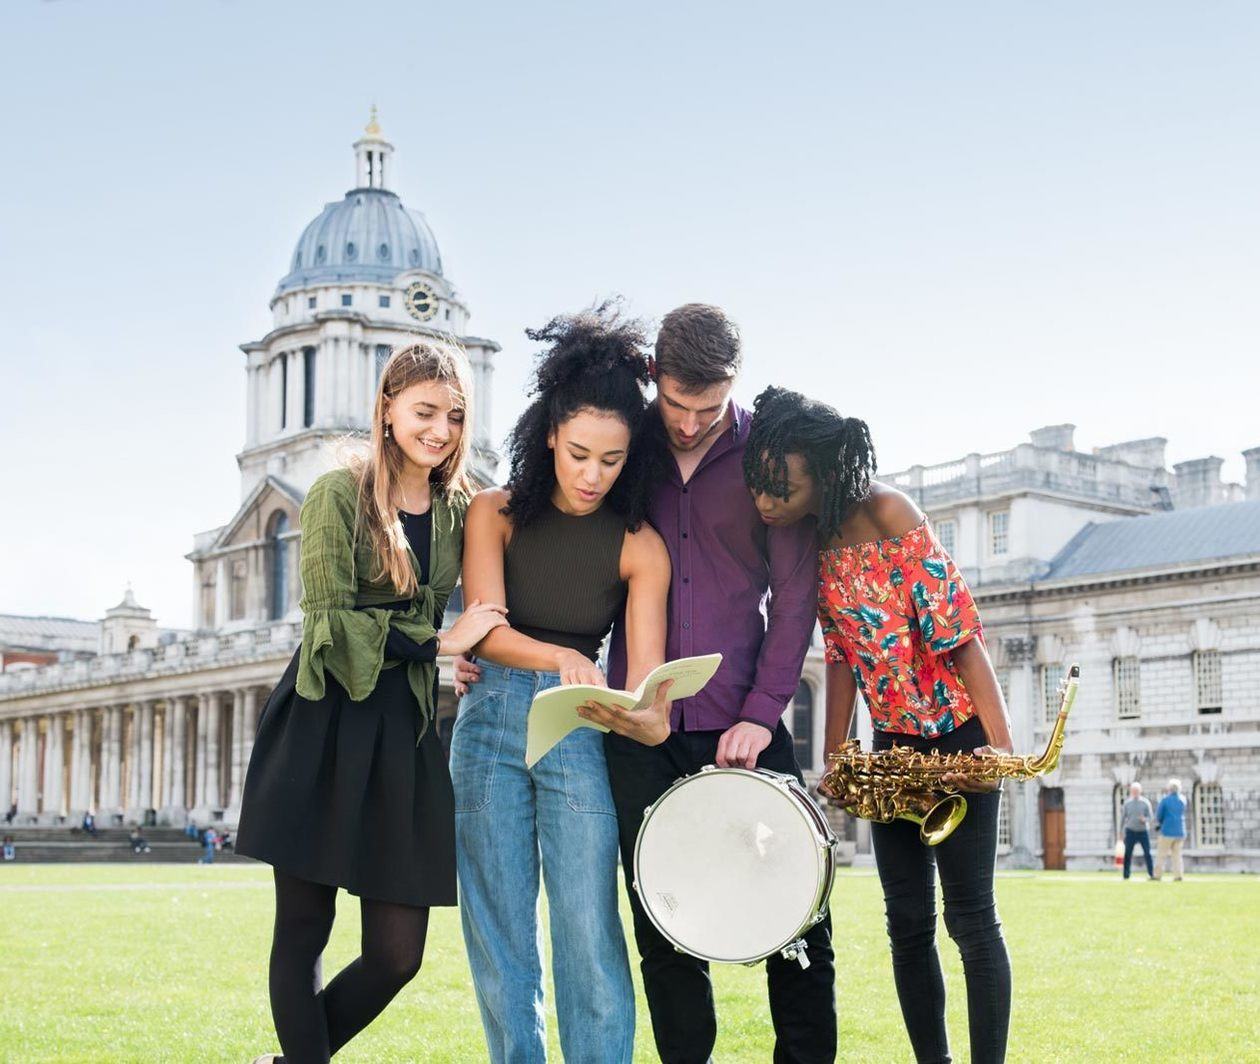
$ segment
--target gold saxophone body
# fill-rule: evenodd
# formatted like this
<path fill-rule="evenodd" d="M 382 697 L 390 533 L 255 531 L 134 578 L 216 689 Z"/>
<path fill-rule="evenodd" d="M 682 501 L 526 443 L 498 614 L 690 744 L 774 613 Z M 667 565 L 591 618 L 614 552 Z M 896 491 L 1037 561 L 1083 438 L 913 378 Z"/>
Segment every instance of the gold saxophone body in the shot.
<path fill-rule="evenodd" d="M 851 814 L 886 824 L 899 817 L 919 824 L 921 840 L 928 845 L 938 845 L 954 831 L 967 813 L 967 800 L 956 788 L 941 782 L 945 774 L 956 773 L 978 781 L 997 782 L 1003 779 L 1028 780 L 1056 768 L 1064 740 L 1066 720 L 1074 702 L 1079 678 L 1079 666 L 1073 663 L 1060 687 L 1060 707 L 1044 753 L 1037 756 L 954 754 L 924 753 L 902 745 L 882 752 L 863 752 L 857 739 L 848 739 L 836 753 L 831 754 L 821 783 Z"/>

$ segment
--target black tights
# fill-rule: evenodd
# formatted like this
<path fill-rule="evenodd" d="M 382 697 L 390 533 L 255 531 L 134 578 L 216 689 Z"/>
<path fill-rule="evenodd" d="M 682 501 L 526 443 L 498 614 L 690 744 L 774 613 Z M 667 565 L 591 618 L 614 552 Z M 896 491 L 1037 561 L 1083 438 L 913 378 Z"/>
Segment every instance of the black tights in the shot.
<path fill-rule="evenodd" d="M 286 1064 L 322 1064 L 375 1018 L 420 968 L 428 925 L 429 908 L 361 899 L 361 955 L 347 966 L 324 988 L 322 984 L 321 957 L 334 923 L 336 888 L 313 883 L 275 871 L 276 910 L 269 983 L 273 1018 Z"/>

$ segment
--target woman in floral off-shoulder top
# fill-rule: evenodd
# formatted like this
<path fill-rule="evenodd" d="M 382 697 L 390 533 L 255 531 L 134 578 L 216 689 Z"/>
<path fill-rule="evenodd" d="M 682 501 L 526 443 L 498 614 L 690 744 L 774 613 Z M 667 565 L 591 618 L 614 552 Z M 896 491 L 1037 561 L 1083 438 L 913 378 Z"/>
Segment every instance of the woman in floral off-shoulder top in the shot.
<path fill-rule="evenodd" d="M 827 658 L 826 750 L 835 750 L 849 735 L 859 689 L 872 717 L 875 750 L 901 745 L 943 752 L 1006 753 L 1012 746 L 1007 710 L 983 642 L 980 617 L 968 587 L 917 506 L 906 495 L 870 479 L 876 464 L 867 425 L 794 392 L 770 387 L 758 397 L 745 460 L 746 479 L 766 524 L 780 525 L 815 516 L 820 537 L 819 610 Z M 916 825 L 906 820 L 871 824 L 872 844 L 884 892 L 896 987 L 909 1037 L 918 1062 L 949 1062 L 943 977 L 935 945 L 935 872 L 940 871 L 946 926 L 962 955 L 966 983 L 972 1061 L 999 1062 L 1005 1057 L 1011 998 L 1010 965 L 995 906 L 993 884 L 1000 791 L 977 781 L 953 778 L 952 783 L 969 793 L 967 816 L 951 836 L 933 848 L 922 843 Z"/>

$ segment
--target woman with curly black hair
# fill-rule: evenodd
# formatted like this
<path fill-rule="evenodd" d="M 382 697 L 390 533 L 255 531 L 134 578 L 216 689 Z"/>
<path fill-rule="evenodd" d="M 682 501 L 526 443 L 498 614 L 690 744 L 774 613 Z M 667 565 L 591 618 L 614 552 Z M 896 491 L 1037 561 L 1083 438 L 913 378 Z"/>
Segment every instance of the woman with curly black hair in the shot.
<path fill-rule="evenodd" d="M 821 551 L 818 607 L 827 659 L 826 751 L 833 751 L 848 737 L 859 689 L 871 714 L 876 751 L 903 744 L 925 751 L 1010 752 L 1012 744 L 1006 706 L 984 645 L 979 614 L 966 584 L 915 503 L 903 493 L 873 480 L 875 457 L 867 424 L 795 392 L 770 387 L 758 397 L 745 458 L 745 477 L 764 522 L 788 525 L 811 513 L 818 518 Z M 944 983 L 935 944 L 935 871 L 940 869 L 946 928 L 961 951 L 967 989 L 971 1058 L 975 1063 L 1004 1060 L 1010 1011 L 1011 971 L 994 901 L 993 886 L 1000 795 L 993 786 L 969 779 L 945 777 L 960 789 L 970 791 L 967 817 L 948 839 L 931 848 L 921 841 L 916 825 L 905 820 L 871 824 L 872 844 L 884 893 L 896 988 L 911 1044 L 919 1062 L 949 1061 Z"/>
<path fill-rule="evenodd" d="M 538 903 L 540 869 L 547 888 L 560 1041 L 565 1060 L 577 1064 L 631 1061 L 634 1030 L 634 997 L 618 905 L 617 868 L 618 828 L 599 731 L 579 727 L 533 765 L 525 766 L 526 718 L 534 694 L 561 684 L 606 682 L 596 661 L 601 643 L 624 607 L 629 648 L 629 688 L 664 660 L 670 561 L 661 537 L 643 521 L 655 454 L 653 430 L 645 418 L 647 369 L 641 328 L 605 305 L 578 315 L 558 318 L 527 336 L 548 345 L 536 369 L 535 398 L 510 435 L 510 473 L 506 488 L 481 491 L 468 509 L 463 576 L 466 596 L 507 606 L 509 623 L 475 648 L 480 678 L 462 700 L 452 737 L 451 768 L 455 791 L 457 858 L 464 934 L 491 1061 L 544 1060 L 546 1055 Z M 669 707 L 664 686 L 650 710 L 618 715 L 615 730 L 653 746 L 669 736 Z"/>

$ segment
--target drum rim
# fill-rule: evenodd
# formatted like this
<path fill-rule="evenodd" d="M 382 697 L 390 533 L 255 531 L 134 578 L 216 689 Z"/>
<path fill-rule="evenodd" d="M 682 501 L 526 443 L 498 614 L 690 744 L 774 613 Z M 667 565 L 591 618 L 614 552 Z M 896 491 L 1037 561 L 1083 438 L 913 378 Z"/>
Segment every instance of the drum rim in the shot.
<path fill-rule="evenodd" d="M 656 928 L 674 947 L 687 954 L 713 963 L 754 964 L 784 950 L 822 919 L 827 910 L 835 878 L 835 834 L 818 805 L 794 776 L 765 769 L 709 766 L 697 772 L 679 778 L 650 805 L 645 813 L 636 836 L 633 858 L 633 888 L 645 913 Z M 742 957 L 725 957 L 696 953 L 681 942 L 660 923 L 640 887 L 640 853 L 646 827 L 652 816 L 672 793 L 687 783 L 719 774 L 734 774 L 750 777 L 787 795 L 793 808 L 817 839 L 820 825 L 824 834 L 819 840 L 816 852 L 819 873 L 811 915 L 784 941 L 763 953 Z M 811 805 L 818 819 L 809 812 Z"/>

